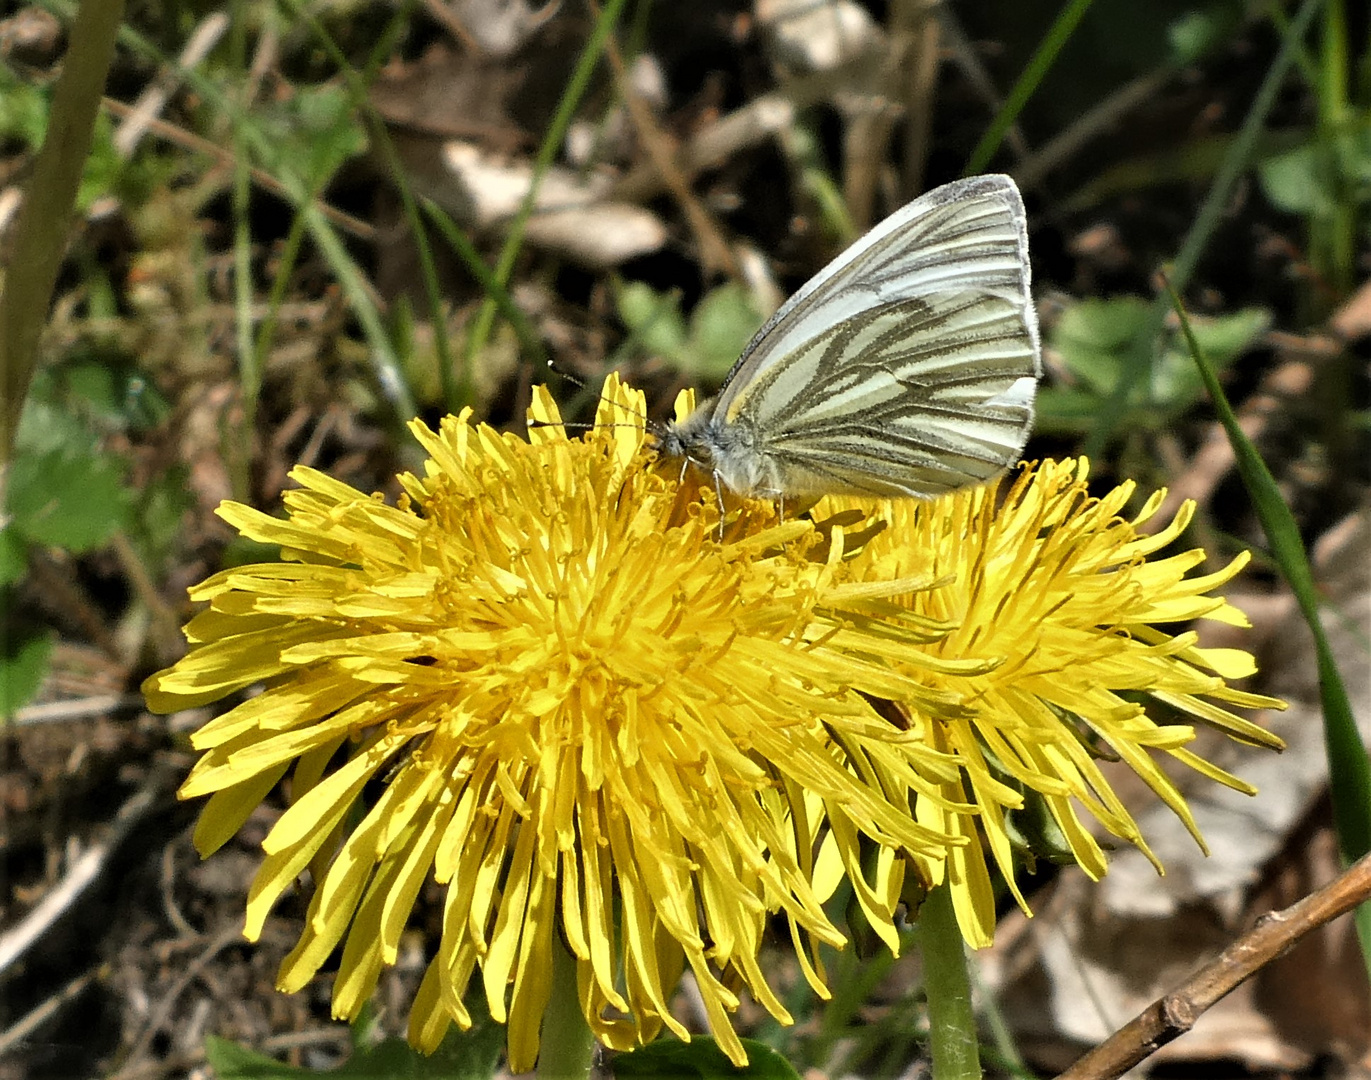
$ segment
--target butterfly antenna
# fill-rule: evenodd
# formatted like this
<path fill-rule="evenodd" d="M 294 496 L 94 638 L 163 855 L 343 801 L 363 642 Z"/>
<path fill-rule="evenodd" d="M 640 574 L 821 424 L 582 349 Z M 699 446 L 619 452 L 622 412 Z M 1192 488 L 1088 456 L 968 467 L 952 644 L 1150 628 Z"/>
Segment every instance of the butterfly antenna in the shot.
<path fill-rule="evenodd" d="M 528 428 L 554 427 L 575 430 L 589 430 L 601 425 L 591 422 L 574 422 L 560 421 L 555 423 L 539 421 L 529 421 Z M 571 382 L 582 390 L 586 390 L 590 387 L 588 381 L 578 375 L 560 370 L 550 358 L 546 364 L 554 373 Z M 636 430 L 644 430 L 651 434 L 656 434 L 660 425 L 656 424 L 644 412 L 641 417 L 642 424 L 625 424 L 617 423 L 609 426 L 617 427 L 621 426 L 630 427 Z M 614 405 L 620 404 L 602 393 L 596 392 L 595 397 L 596 402 Z"/>
<path fill-rule="evenodd" d="M 588 386 L 587 380 L 575 373 L 558 367 L 556 362 L 553 358 L 548 357 L 545 362 L 548 369 L 554 374 L 570 382 L 579 388 L 584 389 Z"/>

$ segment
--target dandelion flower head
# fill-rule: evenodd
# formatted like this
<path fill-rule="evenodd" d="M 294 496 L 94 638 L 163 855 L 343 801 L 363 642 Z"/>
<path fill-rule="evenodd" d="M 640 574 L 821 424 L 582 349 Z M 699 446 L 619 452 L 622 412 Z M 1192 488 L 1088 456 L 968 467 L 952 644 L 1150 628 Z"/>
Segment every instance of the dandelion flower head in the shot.
<path fill-rule="evenodd" d="M 1029 909 L 1014 879 L 1028 840 L 1017 825 L 1026 808 L 1040 810 L 1055 847 L 1096 879 L 1107 871 L 1106 854 L 1079 811 L 1109 834 L 1135 845 L 1163 871 L 1098 761 L 1102 756 L 1121 760 L 1179 817 L 1203 849 L 1204 843 L 1182 793 L 1156 759 L 1158 752 L 1224 786 L 1254 794 L 1256 789 L 1187 749 L 1200 721 L 1242 742 L 1280 749 L 1281 740 L 1232 709 L 1284 709 L 1280 700 L 1239 690 L 1229 683 L 1255 673 L 1253 657 L 1240 649 L 1200 647 L 1192 621 L 1211 620 L 1242 627 L 1250 625 L 1241 611 L 1214 592 L 1249 562 L 1245 551 L 1214 573 L 1190 576 L 1206 555 L 1198 549 L 1153 559 L 1184 533 L 1195 507 L 1186 502 L 1172 521 L 1149 536 L 1141 527 L 1158 512 L 1166 491 L 1156 491 L 1131 519 L 1124 516 L 1135 490 L 1129 481 L 1094 499 L 1087 489 L 1088 463 L 1084 459 L 1025 465 L 1006 493 L 989 486 L 962 490 L 933 501 L 862 501 L 863 512 L 888 524 L 844 568 L 854 579 L 877 581 L 916 575 L 939 581 L 939 586 L 910 592 L 898 602 L 955 628 L 920 650 L 973 666 L 948 676 L 926 671 L 922 678 L 963 705 L 962 715 L 926 727 L 935 748 L 953 754 L 961 766 L 959 778 L 943 790 L 948 802 L 973 801 L 977 815 L 949 814 L 934 800 L 924 804 L 921 821 L 967 839 L 967 845 L 949 848 L 947 873 L 960 928 L 974 947 L 989 945 L 995 922 L 986 849 L 1024 911 Z"/>
<path fill-rule="evenodd" d="M 1158 705 L 1256 743 L 1276 740 L 1230 709 L 1276 704 L 1227 686 L 1253 666 L 1244 652 L 1208 649 L 1157 624 L 1242 615 L 1210 592 L 1239 569 L 1189 578 L 1199 553 L 1147 561 L 1185 527 L 1185 515 L 1152 538 L 1123 517 L 1130 488 L 1091 500 L 1083 461 L 1024 469 L 1001 503 L 989 487 L 926 503 L 826 499 L 799 519 L 744 499 L 720 524 L 721 500 L 655 463 L 641 396 L 610 377 L 592 431 L 570 438 L 545 390 L 535 393 L 528 441 L 452 416 L 437 430 L 411 425 L 429 457 L 422 476 L 404 474 L 395 506 L 302 466 L 282 520 L 230 502 L 219 513 L 245 536 L 282 547 L 283 562 L 226 569 L 191 591 L 209 605 L 186 627 L 193 651 L 144 686 L 158 712 L 200 705 L 265 684 L 192 737 L 202 755 L 180 795 L 210 795 L 195 834 L 204 855 L 225 843 L 283 778 L 291 801 L 262 843 L 266 857 L 250 889 L 245 933 L 256 939 L 274 902 L 308 869 L 314 886 L 303 934 L 278 973 L 282 990 L 301 989 L 341 944 L 333 1012 L 354 1017 L 372 992 L 427 881 L 442 890 L 442 933 L 410 1014 L 410 1041 L 433 1049 L 451 1024 L 470 1025 L 465 995 L 479 987 L 495 1020 L 507 1023 L 510 1068 L 532 1068 L 558 939 L 575 959 L 581 1009 L 596 1037 L 616 1050 L 651 1040 L 664 1027 L 689 1038 L 667 1006 L 683 971 L 693 972 L 714 1034 L 735 1063 L 747 1060 L 730 1020 L 741 987 L 783 1023 L 790 1019 L 757 961 L 771 915 L 784 917 L 804 977 L 826 997 L 819 945 L 845 942 L 821 906 L 845 878 L 870 927 L 894 950 L 902 893 L 947 881 L 966 940 L 985 945 L 995 918 L 985 851 L 1013 884 L 1012 818 L 1029 797 L 1043 800 L 1075 858 L 1092 875 L 1104 872 L 1104 855 L 1077 810 L 1146 851 L 1145 841 L 1095 763 L 1094 739 L 1125 760 L 1193 827 L 1182 797 L 1151 756 L 1158 750 L 1232 787 L 1242 783 L 1184 749 L 1194 727 L 1155 720 Z"/>
<path fill-rule="evenodd" d="M 863 610 L 919 586 L 915 581 L 852 582 L 842 568 L 850 543 L 842 525 L 778 520 L 768 506 L 719 534 L 713 498 L 686 499 L 676 478 L 652 469 L 641 396 L 610 380 L 593 431 L 570 439 L 545 391 L 534 400 L 529 441 L 450 417 L 435 431 L 412 425 L 429 456 L 423 476 L 405 475 L 397 506 L 306 468 L 295 469 L 284 521 L 231 502 L 219 514 L 248 538 L 282 546 L 283 562 L 223 570 L 191 591 L 209 606 L 186 627 L 193 651 L 144 687 L 159 712 L 203 704 L 263 682 L 267 687 L 201 728 L 192 740 L 203 753 L 180 795 L 211 795 L 196 832 L 202 854 L 221 846 L 287 772 L 291 803 L 262 843 L 267 856 L 251 887 L 245 933 L 255 940 L 272 905 L 307 867 L 316 881 L 304 933 L 278 975 L 283 990 L 302 988 L 340 942 L 344 948 L 332 998 L 336 1015 L 354 1017 L 389 962 L 420 890 L 430 875 L 445 891 L 441 941 L 411 1011 L 411 1041 L 433 1048 L 451 1022 L 471 1023 L 463 998 L 477 971 L 493 1018 L 507 1022 L 511 1067 L 523 1070 L 534 1062 L 555 933 L 575 956 L 585 1015 L 598 1039 L 616 1049 L 651 1039 L 663 1025 L 688 1038 L 667 1004 L 684 967 L 695 973 L 714 1033 L 734 1061 L 746 1060 L 728 1019 L 739 983 L 780 1020 L 790 1019 L 756 963 L 769 913 L 785 913 L 805 976 L 825 994 L 816 945 L 844 942 L 820 904 L 845 875 L 876 930 L 895 947 L 894 919 L 907 868 L 931 885 L 954 838 L 914 819 L 909 806 L 930 801 L 952 815 L 972 807 L 944 800 L 957 766 L 927 738 L 927 718 L 956 711 L 930 676 L 968 668 L 933 654 L 899 672 L 881 659 L 892 647 L 912 651 L 947 632 L 944 624 L 892 603 L 876 618 Z M 907 701 L 913 722 L 893 727 L 871 707 L 873 698 Z M 863 837 L 883 852 L 871 869 L 863 861 Z"/>

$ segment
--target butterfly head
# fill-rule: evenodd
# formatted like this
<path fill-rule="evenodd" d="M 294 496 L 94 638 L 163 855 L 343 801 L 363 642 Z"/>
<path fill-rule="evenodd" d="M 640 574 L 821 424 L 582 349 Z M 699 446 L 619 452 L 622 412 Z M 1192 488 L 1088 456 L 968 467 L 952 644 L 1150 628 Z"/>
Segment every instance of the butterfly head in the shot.
<path fill-rule="evenodd" d="M 657 451 L 665 457 L 682 459 L 683 467 L 693 465 L 733 492 L 744 495 L 772 494 L 780 490 L 767 459 L 759 450 L 754 430 L 745 423 L 729 422 L 717 414 L 711 402 L 705 402 L 683 420 L 667 422 L 657 437 Z"/>

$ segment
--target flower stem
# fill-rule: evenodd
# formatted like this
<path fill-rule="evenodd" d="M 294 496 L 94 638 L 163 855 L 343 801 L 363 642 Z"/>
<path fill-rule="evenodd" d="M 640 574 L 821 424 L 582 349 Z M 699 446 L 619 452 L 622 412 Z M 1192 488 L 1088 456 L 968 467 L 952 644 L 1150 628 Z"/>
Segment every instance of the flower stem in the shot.
<path fill-rule="evenodd" d="M 940 1080 L 981 1080 L 982 1074 L 979 1062 L 977 1031 L 963 939 L 955 917 L 950 888 L 945 884 L 931 891 L 919 911 L 918 925 L 929 1019 L 933 1075 Z"/>
<path fill-rule="evenodd" d="M 586 1080 L 592 1067 L 595 1042 L 581 1009 L 577 985 L 575 957 L 569 952 L 558 934 L 553 934 L 553 947 L 552 993 L 543 1016 L 540 1038 L 540 1048 L 536 1071 L 537 1080 Z"/>

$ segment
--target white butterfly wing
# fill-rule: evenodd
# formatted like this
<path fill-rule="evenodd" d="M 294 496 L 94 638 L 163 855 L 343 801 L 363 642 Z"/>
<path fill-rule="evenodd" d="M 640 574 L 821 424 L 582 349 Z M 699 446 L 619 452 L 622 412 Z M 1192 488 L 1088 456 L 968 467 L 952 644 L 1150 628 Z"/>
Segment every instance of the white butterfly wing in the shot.
<path fill-rule="evenodd" d="M 1017 189 L 1007 176 L 982 176 L 948 184 L 924 195 L 884 221 L 797 292 L 762 328 L 735 366 L 711 411 L 715 421 L 748 429 L 753 449 L 770 461 L 782 491 L 796 493 L 855 491 L 928 496 L 992 477 L 1019 457 L 1032 422 L 1032 401 L 1041 366 L 1037 324 L 1031 298 L 1025 215 Z"/>

